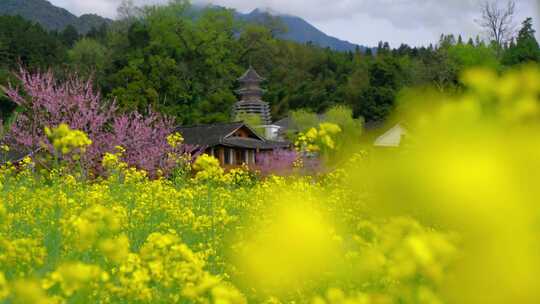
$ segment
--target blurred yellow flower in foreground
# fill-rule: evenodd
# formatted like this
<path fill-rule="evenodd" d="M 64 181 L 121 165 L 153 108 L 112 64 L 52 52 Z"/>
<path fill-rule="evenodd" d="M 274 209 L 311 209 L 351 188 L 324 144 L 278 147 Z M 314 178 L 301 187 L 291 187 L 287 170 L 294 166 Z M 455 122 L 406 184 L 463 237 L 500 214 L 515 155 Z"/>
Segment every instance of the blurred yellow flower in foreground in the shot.
<path fill-rule="evenodd" d="M 336 240 L 334 229 L 321 212 L 316 211 L 312 206 L 299 204 L 300 197 L 281 197 L 282 201 L 272 213 L 271 222 L 263 225 L 256 224 L 247 240 L 242 244 L 236 260 L 241 270 L 245 272 L 247 281 L 250 284 L 270 293 L 283 293 L 309 286 L 309 280 L 317 280 L 333 267 L 333 262 L 339 251 L 339 240 Z"/>
<path fill-rule="evenodd" d="M 370 208 L 380 215 L 413 215 L 423 222 L 459 233 L 462 255 L 453 276 L 447 278 L 443 294 L 452 303 L 535 303 L 540 301 L 540 288 L 536 274 L 540 271 L 539 214 L 536 210 L 540 187 L 536 185 L 540 178 L 540 142 L 536 134 L 540 134 L 540 70 L 535 67 L 526 67 L 500 75 L 486 70 L 473 70 L 466 73 L 463 80 L 468 89 L 461 95 L 432 97 L 438 99 L 439 103 L 426 107 L 414 100 L 403 100 L 410 105 L 399 116 L 408 118 L 403 122 L 410 130 L 410 144 L 399 153 L 375 155 L 364 168 L 351 169 L 357 177 L 350 179 L 351 187 L 370 179 L 371 192 L 374 196 Z M 406 260 L 418 260 L 429 276 L 441 277 L 445 270 L 430 267 L 432 255 L 426 246 L 435 240 L 444 251 L 452 249 L 438 239 L 411 238 L 406 242 L 412 256 Z M 418 100 L 422 93 L 411 94 Z M 402 268 L 407 263 L 397 263 Z M 406 273 L 405 268 L 396 273 Z"/>

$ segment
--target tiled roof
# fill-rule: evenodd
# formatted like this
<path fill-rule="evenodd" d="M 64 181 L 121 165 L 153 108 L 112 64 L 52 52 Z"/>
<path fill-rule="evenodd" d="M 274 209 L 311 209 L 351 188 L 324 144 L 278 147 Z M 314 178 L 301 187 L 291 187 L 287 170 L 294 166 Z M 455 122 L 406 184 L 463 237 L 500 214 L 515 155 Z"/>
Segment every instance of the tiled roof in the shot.
<path fill-rule="evenodd" d="M 249 138 L 231 137 L 233 138 L 228 138 L 224 140 L 224 145 L 227 146 L 251 149 L 271 150 L 275 149 L 285 149 L 290 147 L 292 145 L 288 142 L 284 142 L 264 140 L 264 141 Z"/>
<path fill-rule="evenodd" d="M 291 146 L 289 142 L 268 141 L 259 136 L 246 125 L 242 122 L 234 122 L 232 123 L 223 123 L 183 127 L 179 127 L 175 130 L 181 133 L 186 144 L 200 146 L 207 148 L 221 145 L 240 148 L 269 150 L 281 148 L 287 148 Z M 234 132 L 243 127 L 244 127 L 252 132 L 254 137 L 246 138 L 232 136 Z"/>
<path fill-rule="evenodd" d="M 0 164 L 3 164 L 7 162 L 16 163 L 18 163 L 22 161 L 25 157 L 29 156 L 31 157 L 40 152 L 41 152 L 42 148 L 38 148 L 34 150 L 28 151 L 25 152 L 20 150 L 14 149 L 13 148 L 8 152 L 1 152 L 0 155 Z"/>
<path fill-rule="evenodd" d="M 258 74 L 253 67 L 249 66 L 251 67 L 245 72 L 243 76 L 238 79 L 238 81 L 243 82 L 261 82 L 265 80 L 265 79 Z"/>
<path fill-rule="evenodd" d="M 181 133 L 183 137 L 186 144 L 203 146 L 207 146 L 209 147 L 221 144 L 226 136 L 230 135 L 235 131 L 245 125 L 241 122 L 234 122 L 232 123 L 221 123 L 201 125 L 185 127 L 179 127 L 175 130 Z"/>

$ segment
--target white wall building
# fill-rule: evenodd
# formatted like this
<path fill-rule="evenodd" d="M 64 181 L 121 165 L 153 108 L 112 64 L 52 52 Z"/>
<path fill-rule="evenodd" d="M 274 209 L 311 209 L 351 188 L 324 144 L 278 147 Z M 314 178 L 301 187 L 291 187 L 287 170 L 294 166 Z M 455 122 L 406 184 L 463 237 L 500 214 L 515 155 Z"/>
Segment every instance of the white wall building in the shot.
<path fill-rule="evenodd" d="M 402 143 L 404 137 L 407 133 L 407 131 L 401 124 L 397 124 L 389 130 L 382 135 L 377 138 L 373 146 L 380 147 L 400 147 Z"/>

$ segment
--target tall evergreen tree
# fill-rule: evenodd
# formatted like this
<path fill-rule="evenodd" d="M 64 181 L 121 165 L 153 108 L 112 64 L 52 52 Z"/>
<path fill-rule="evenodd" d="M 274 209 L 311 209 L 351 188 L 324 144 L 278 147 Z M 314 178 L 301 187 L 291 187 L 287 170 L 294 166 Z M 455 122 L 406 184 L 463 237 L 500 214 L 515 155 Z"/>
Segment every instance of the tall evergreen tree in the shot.
<path fill-rule="evenodd" d="M 369 57 L 373 56 L 373 53 L 371 48 L 367 48 L 365 52 L 365 55 Z"/>
<path fill-rule="evenodd" d="M 66 51 L 58 37 L 48 32 L 38 24 L 35 24 L 25 20 L 19 16 L 0 16 L 0 67 L 4 67 L 7 69 L 15 69 L 21 64 L 31 69 L 47 69 L 61 63 L 64 58 Z"/>
<path fill-rule="evenodd" d="M 61 36 L 62 41 L 65 45 L 69 47 L 73 47 L 77 40 L 79 40 L 80 36 L 78 32 L 74 26 L 73 25 L 69 25 L 62 31 Z"/>
<path fill-rule="evenodd" d="M 539 44 L 535 36 L 535 31 L 533 28 L 533 18 L 528 18 L 522 23 L 522 27 L 519 32 L 515 45 L 511 45 L 506 52 L 503 59 L 504 64 L 509 65 L 513 65 L 528 62 L 540 62 L 540 49 Z"/>

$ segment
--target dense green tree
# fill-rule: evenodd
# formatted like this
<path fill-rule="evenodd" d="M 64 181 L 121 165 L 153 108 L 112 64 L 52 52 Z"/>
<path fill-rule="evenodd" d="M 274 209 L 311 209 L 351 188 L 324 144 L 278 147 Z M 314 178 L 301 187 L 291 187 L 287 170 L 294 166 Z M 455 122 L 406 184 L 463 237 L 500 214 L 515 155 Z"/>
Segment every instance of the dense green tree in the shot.
<path fill-rule="evenodd" d="M 251 128 L 257 132 L 257 134 L 264 137 L 265 135 L 265 128 L 263 127 L 263 123 L 260 115 L 242 112 L 243 113 L 238 113 L 234 118 L 233 120 L 239 122 L 239 121 L 243 122 L 249 126 Z"/>
<path fill-rule="evenodd" d="M 458 66 L 450 57 L 448 49 L 440 48 L 436 50 L 426 51 L 421 58 L 423 64 L 422 67 L 425 80 L 425 84 L 434 86 L 441 91 L 451 88 L 458 84 Z"/>
<path fill-rule="evenodd" d="M 470 45 L 458 44 L 453 46 L 449 47 L 447 51 L 451 61 L 456 64 L 457 72 L 459 73 L 464 70 L 468 68 L 479 66 L 483 67 L 490 68 L 497 70 L 500 68 L 500 63 L 497 57 L 497 50 L 491 47 L 481 46 L 475 47 Z"/>
<path fill-rule="evenodd" d="M 0 41 L 0 58 L 6 58 L 8 55 L 8 47 L 5 42 L 6 41 Z"/>
<path fill-rule="evenodd" d="M 0 85 L 4 86 L 9 83 L 16 84 L 17 80 L 11 72 L 19 68 L 19 66 L 24 66 L 31 70 L 52 68 L 61 65 L 65 57 L 65 49 L 62 45 L 61 41 L 53 34 L 46 31 L 40 25 L 29 22 L 18 16 L 0 16 Z M 16 107 L 16 105 L 0 92 L 0 119 L 4 122 L 9 119 Z"/>
<path fill-rule="evenodd" d="M 98 27 L 92 27 L 85 37 L 88 38 L 93 39 L 100 42 L 101 43 L 105 43 L 107 38 L 107 34 L 109 30 L 109 25 L 105 23 Z"/>
<path fill-rule="evenodd" d="M 292 126 L 296 131 L 300 132 L 304 132 L 310 129 L 318 126 L 321 121 L 320 117 L 315 112 L 305 109 L 301 109 L 293 111 L 289 113 L 291 121 Z"/>
<path fill-rule="evenodd" d="M 475 38 L 475 45 L 478 46 L 485 46 L 485 42 L 481 39 L 479 35 L 478 34 Z"/>
<path fill-rule="evenodd" d="M 408 55 L 412 53 L 412 48 L 406 44 L 401 44 L 400 47 L 393 52 L 395 55 L 402 56 Z"/>
<path fill-rule="evenodd" d="M 16 104 L 10 101 L 0 89 L 0 136 L 2 135 L 1 130 L 2 132 L 2 127 L 6 120 L 9 120 L 13 112 L 16 108 Z M 16 81 L 16 80 L 10 72 L 9 70 L 0 67 L 0 85 L 10 82 L 12 83 Z"/>
<path fill-rule="evenodd" d="M 71 47 L 75 44 L 80 37 L 80 36 L 76 28 L 72 25 L 68 25 L 61 33 L 61 37 L 62 41 L 66 46 Z"/>
<path fill-rule="evenodd" d="M 106 48 L 101 44 L 95 40 L 89 38 L 85 38 L 78 41 L 68 53 L 69 62 L 76 71 L 83 77 L 88 78 L 92 76 L 92 75 L 99 79 L 103 77 L 102 75 L 107 58 Z"/>
<path fill-rule="evenodd" d="M 446 35 L 442 34 L 439 41 L 439 48 L 446 49 L 444 48 L 448 48 L 456 44 L 456 40 L 454 35 L 452 34 Z"/>
<path fill-rule="evenodd" d="M 0 67 L 4 67 L 8 69 L 13 69 L 17 68 L 19 64 L 29 67 L 30 69 L 41 68 L 46 68 L 58 65 L 64 60 L 66 51 L 57 37 L 43 29 L 40 25 L 29 22 L 18 16 L 0 16 L 0 51 L 2 55 L 0 58 Z"/>
<path fill-rule="evenodd" d="M 354 70 L 348 77 L 347 82 L 345 86 L 345 103 L 353 107 L 354 109 L 354 104 L 358 102 L 362 97 L 365 91 L 369 88 L 370 84 L 369 66 L 369 62 L 367 60 L 363 60 L 356 63 Z"/>
<path fill-rule="evenodd" d="M 347 147 L 348 144 L 358 142 L 360 138 L 362 133 L 363 127 L 362 120 L 354 118 L 352 109 L 342 105 L 338 105 L 331 108 L 327 110 L 324 114 L 324 121 L 339 125 L 342 130 L 342 132 L 336 136 L 336 140 L 338 147 L 339 145 L 338 151 L 348 150 L 348 148 L 354 148 L 352 147 Z"/>
<path fill-rule="evenodd" d="M 377 49 L 377 54 L 380 55 L 384 55 L 388 54 L 391 50 L 389 43 L 387 42 L 380 41 L 378 44 Z"/>
<path fill-rule="evenodd" d="M 522 23 L 522 27 L 520 30 L 515 45 L 512 41 L 512 44 L 506 51 L 504 55 L 503 62 L 508 65 L 513 65 L 528 62 L 540 62 L 540 48 L 535 36 L 535 31 L 533 28 L 533 22 L 532 18 L 528 18 Z"/>
<path fill-rule="evenodd" d="M 270 30 L 262 26 L 256 25 L 246 25 L 238 40 L 239 47 L 242 51 L 238 54 L 240 63 L 244 66 L 255 65 L 258 70 L 261 74 L 268 74 L 274 64 L 275 58 L 278 54 L 279 51 L 276 39 L 274 39 Z"/>
<path fill-rule="evenodd" d="M 208 9 L 196 19 L 191 19 L 186 16 L 188 7 L 184 1 L 176 1 L 167 6 L 157 6 L 147 7 L 143 13 L 143 19 L 135 22 L 129 27 L 127 35 L 127 47 L 119 49 L 127 59 L 114 55 L 117 71 L 112 72 L 109 78 L 111 89 L 110 94 L 116 97 L 122 109 L 136 109 L 143 110 L 150 107 L 171 115 L 185 123 L 204 122 L 230 119 L 229 115 L 223 115 L 223 107 L 230 107 L 233 97 L 232 90 L 234 81 L 241 70 L 236 64 L 237 55 L 234 51 L 237 42 L 234 36 L 233 16 L 230 11 L 219 9 Z"/>
<path fill-rule="evenodd" d="M 373 56 L 373 52 L 371 48 L 366 49 L 366 53 L 365 51 L 366 56 Z"/>
<path fill-rule="evenodd" d="M 383 56 L 378 58 L 368 67 L 369 79 L 369 86 L 362 93 L 359 99 L 352 104 L 355 116 L 361 116 L 367 121 L 379 121 L 384 119 L 390 112 L 393 108 L 396 95 L 401 85 L 401 75 L 402 71 L 397 59 L 392 56 Z"/>

